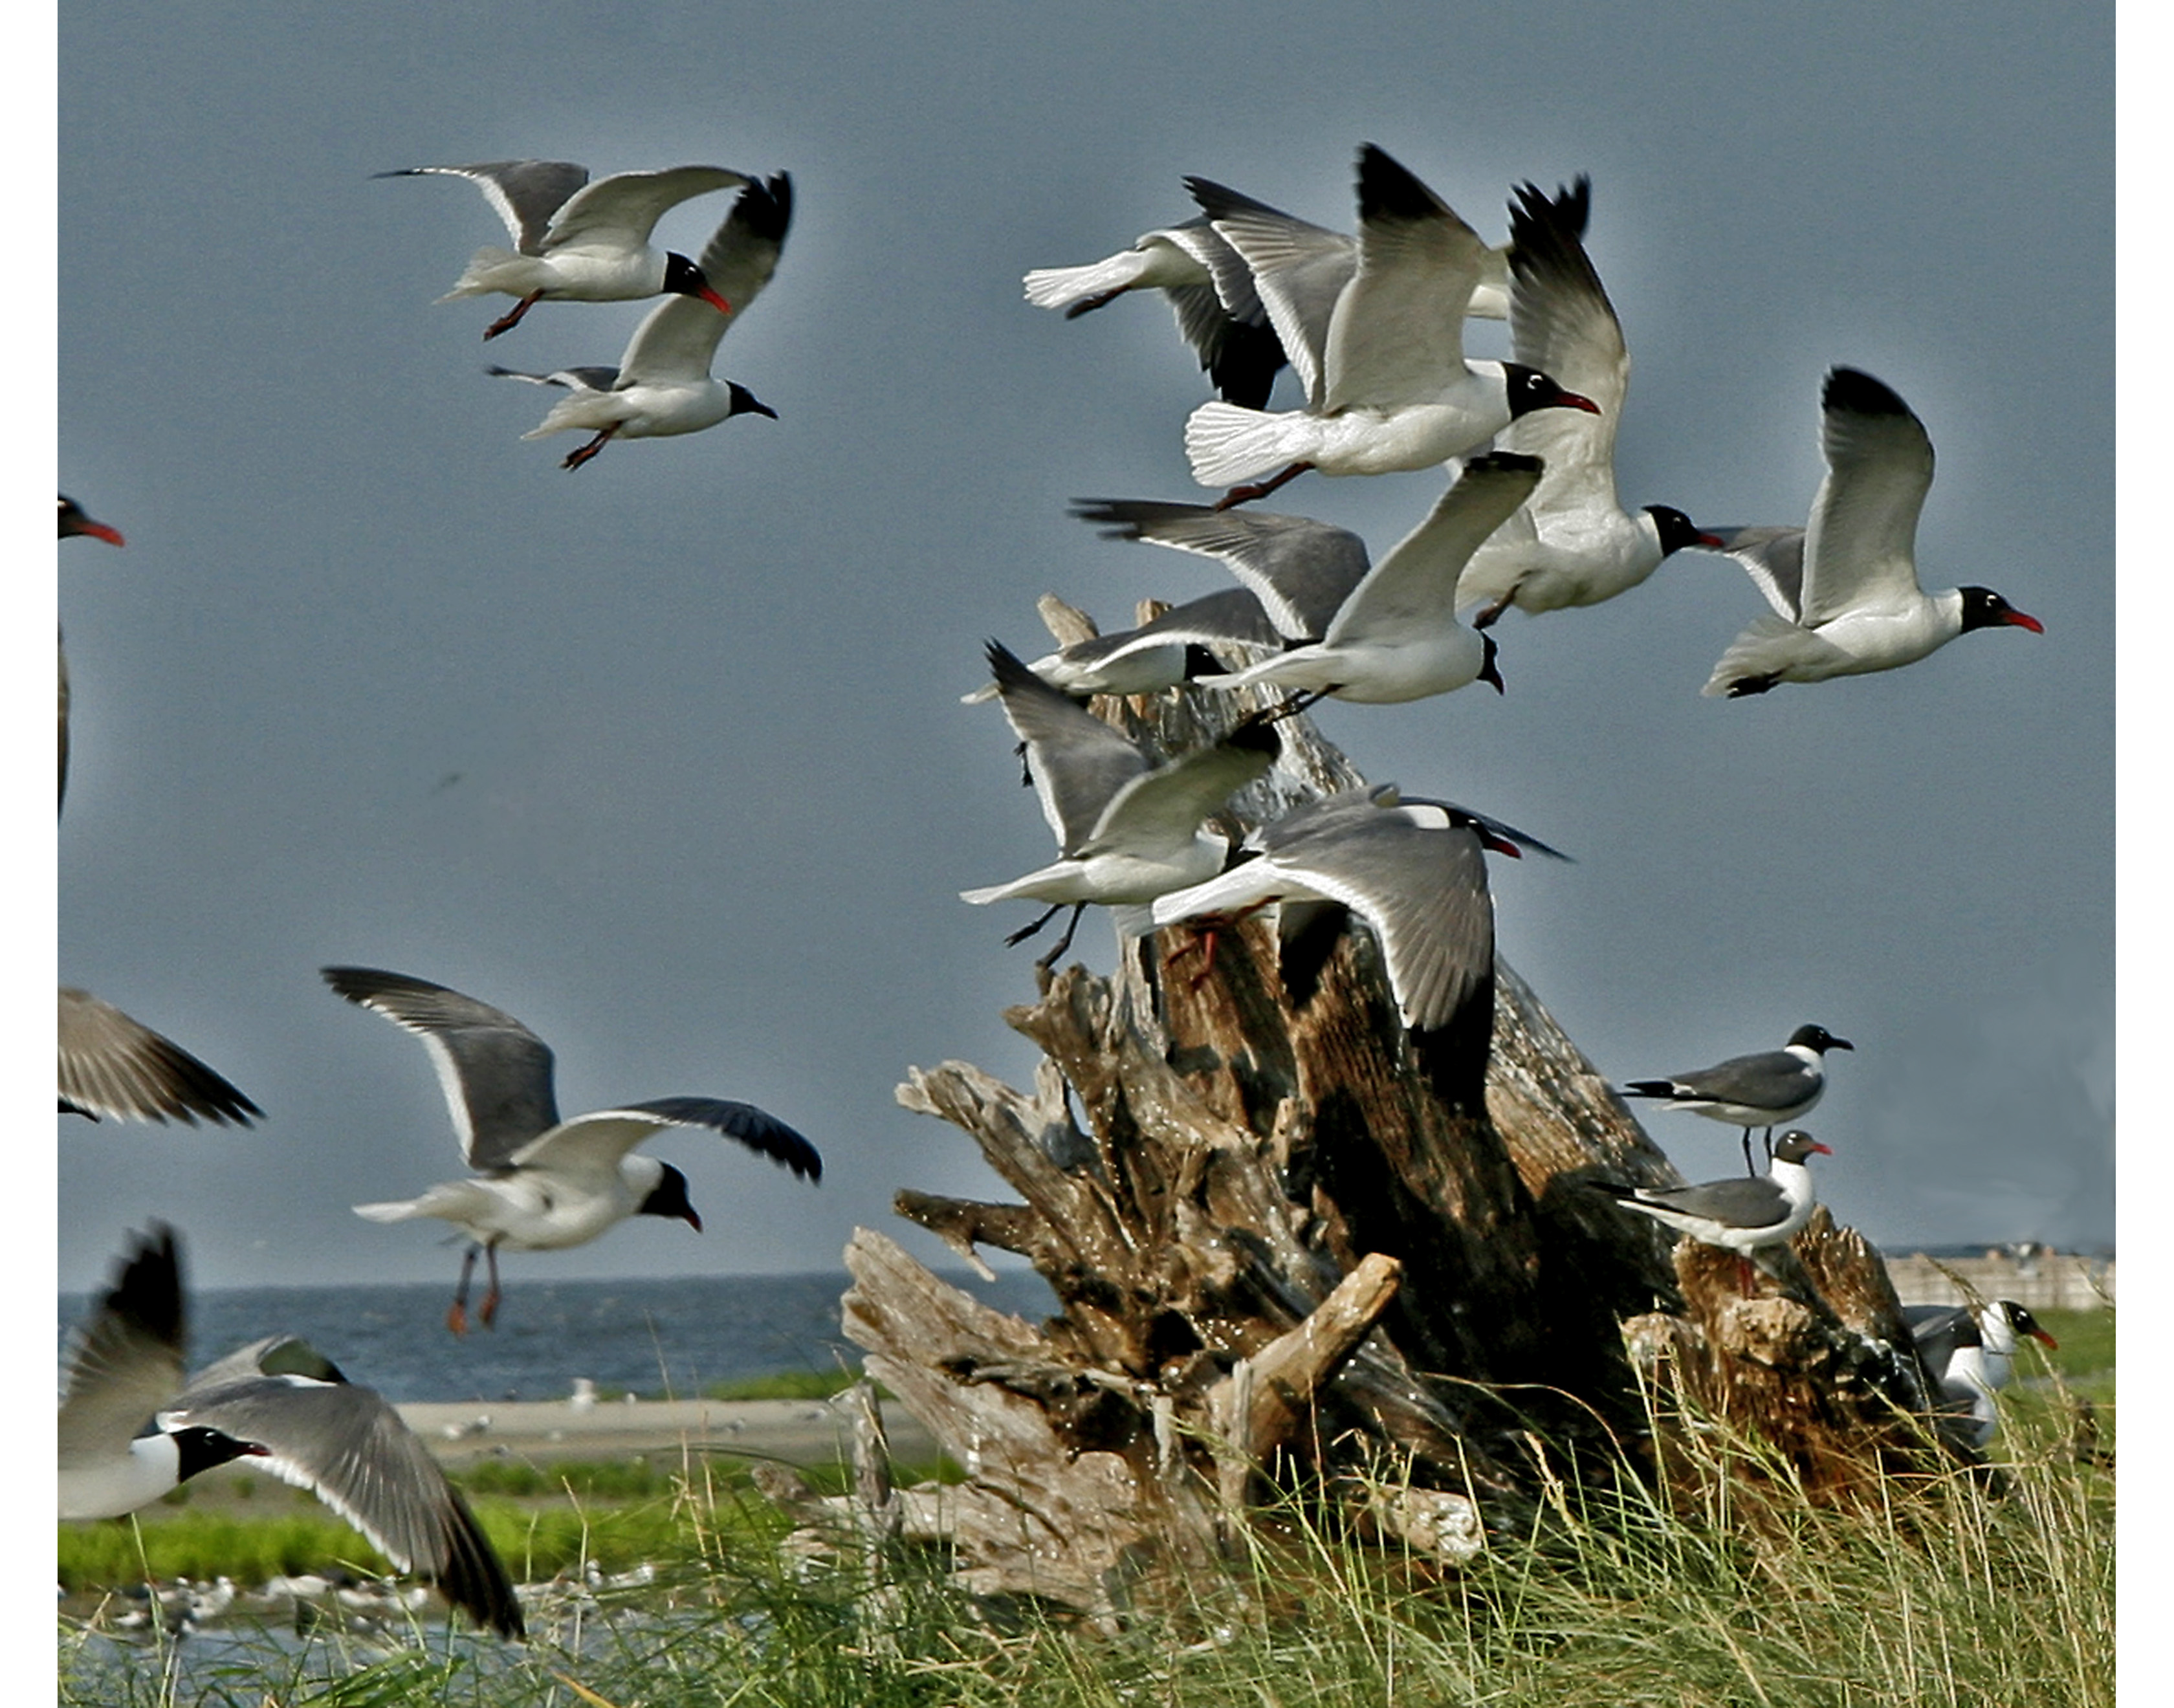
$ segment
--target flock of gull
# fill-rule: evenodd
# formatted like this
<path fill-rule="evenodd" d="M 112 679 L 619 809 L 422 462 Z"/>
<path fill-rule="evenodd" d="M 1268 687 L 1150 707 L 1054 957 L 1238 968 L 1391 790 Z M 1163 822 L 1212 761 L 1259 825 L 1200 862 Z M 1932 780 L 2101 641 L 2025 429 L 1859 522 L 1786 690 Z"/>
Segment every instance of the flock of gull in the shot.
<path fill-rule="evenodd" d="M 1484 856 L 1557 851 L 1481 812 L 1378 784 L 1308 801 L 1233 845 L 1210 821 L 1279 759 L 1279 724 L 1322 698 L 1393 705 L 1501 682 L 1493 627 L 1512 607 L 1533 616 L 1624 596 L 1686 548 L 1729 554 L 1771 606 L 1727 649 L 1704 692 L 1733 697 L 1913 663 L 1971 629 L 2042 626 L 1984 587 L 1925 593 L 1914 568 L 1914 531 L 1933 473 L 1930 437 L 1896 392 L 1868 374 L 1836 366 L 1820 392 L 1825 476 L 1805 525 L 1704 531 L 1672 506 L 1621 507 L 1612 461 L 1630 368 L 1620 322 L 1584 247 L 1591 186 L 1514 191 L 1507 245 L 1494 249 L 1416 176 L 1371 143 L 1359 151 L 1355 235 L 1311 224 L 1203 178 L 1184 180 L 1201 213 L 1092 265 L 1028 273 L 1027 300 L 1077 316 L 1141 289 L 1162 292 L 1216 392 L 1185 424 L 1191 473 L 1217 501 L 1079 500 L 1074 514 L 1111 535 L 1213 559 L 1238 585 L 1029 662 L 990 641 L 991 684 L 965 698 L 999 701 L 1059 850 L 1050 864 L 963 899 L 1047 904 L 1014 943 L 1070 909 L 1052 967 L 1090 904 L 1111 910 L 1122 937 L 1274 909 L 1286 987 L 1299 997 L 1354 915 L 1379 938 L 1400 1017 L 1416 1042 L 1466 1024 L 1490 997 L 1494 928 Z M 469 1511 L 389 1404 L 299 1341 L 274 1335 L 190 1376 L 179 1238 L 158 1223 L 132 1240 L 71 1345 L 60 1415 L 61 1516 L 92 1519 L 136 1511 L 208 1466 L 243 1457 L 308 1489 L 482 1624 L 512 1636 L 523 1628 L 511 1582 Z M 573 430 L 591 435 L 562 464 L 579 468 L 614 441 L 695 433 L 768 406 L 711 372 L 720 339 L 771 278 L 792 216 L 792 181 L 695 165 L 591 178 L 572 163 L 524 160 L 400 170 L 470 181 L 504 221 L 515 247 L 479 250 L 448 295 L 515 298 L 484 338 L 511 332 L 539 302 L 659 299 L 614 365 L 496 374 L 565 390 L 530 438 Z M 666 1128 L 706 1128 L 815 1182 L 823 1165 L 805 1137 L 749 1103 L 670 1096 L 560 1118 L 548 1045 L 511 1014 L 444 986 L 378 968 L 324 968 L 331 991 L 420 1039 L 444 1089 L 467 1173 L 406 1200 L 355 1206 L 370 1220 L 443 1219 L 468 1239 L 447 1326 L 463 1334 L 474 1263 L 486 1262 L 485 1327 L 501 1304 L 498 1252 L 578 1246 L 636 1213 L 700 1223 L 682 1171 L 641 1149 Z M 1814 1202 L 1804 1159 L 1829 1147 L 1788 1130 L 1757 1173 L 1749 1137 L 1802 1116 L 1824 1090 L 1824 1053 L 1849 1043 L 1808 1024 L 1781 1048 L 1622 1090 L 1739 1127 L 1749 1175 L 1673 1191 L 1606 1187 L 1626 1208 L 1757 1261 L 1804 1226 Z M 60 1108 L 90 1118 L 249 1124 L 258 1106 L 190 1053 L 84 991 L 60 991 Z M 1378 559 L 1347 529 L 1244 507 L 1308 474 L 1366 477 L 1440 467 L 1452 479 L 1425 519 Z M 1955 1408 L 1985 1432 L 2019 1332 L 2047 1338 L 2020 1305 L 1925 1314 L 1917 1327 Z M 1195 751 L 1153 752 L 1088 710 L 1091 696 L 1256 689 L 1284 695 Z M 658 251 L 650 239 L 662 214 L 692 196 L 738 192 L 699 257 Z M 1467 316 L 1507 319 L 1512 359 L 1468 359 Z M 59 533 L 121 545 L 122 535 L 62 497 Z M 61 670 L 61 777 L 66 787 L 68 688 Z M 1303 401 L 1268 408 L 1286 365 Z"/>

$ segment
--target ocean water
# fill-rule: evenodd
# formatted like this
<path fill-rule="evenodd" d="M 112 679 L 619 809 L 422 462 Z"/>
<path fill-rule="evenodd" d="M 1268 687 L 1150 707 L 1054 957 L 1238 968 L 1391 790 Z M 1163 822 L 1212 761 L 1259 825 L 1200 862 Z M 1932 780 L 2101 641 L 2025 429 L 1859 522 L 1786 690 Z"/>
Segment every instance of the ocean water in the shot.
<path fill-rule="evenodd" d="M 192 1363 L 200 1365 L 273 1332 L 300 1335 L 353 1380 L 397 1403 L 558 1399 L 570 1394 L 576 1377 L 648 1395 L 693 1394 L 712 1383 L 781 1373 L 858 1368 L 859 1353 L 840 1332 L 840 1300 L 851 1282 L 842 1271 L 787 1276 L 706 1277 L 552 1282 L 526 1275 L 511 1279 L 495 1327 L 455 1338 L 444 1325 L 451 1291 L 445 1283 L 204 1289 L 191 1295 Z M 992 1306 L 1036 1321 L 1055 1309 L 1048 1288 L 1030 1271 L 1009 1271 L 988 1284 L 965 1273 L 945 1277 Z M 60 1345 L 91 1306 L 88 1295 L 59 1295 Z"/>

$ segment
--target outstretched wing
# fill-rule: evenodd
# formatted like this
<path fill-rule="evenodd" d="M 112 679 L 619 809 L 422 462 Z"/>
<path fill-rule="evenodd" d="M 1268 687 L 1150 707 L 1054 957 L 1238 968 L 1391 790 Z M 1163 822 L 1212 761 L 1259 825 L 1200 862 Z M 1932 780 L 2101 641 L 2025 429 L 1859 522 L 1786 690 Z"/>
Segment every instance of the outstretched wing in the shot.
<path fill-rule="evenodd" d="M 792 195 L 789 176 L 781 172 L 764 181 L 749 181 L 696 262 L 711 287 L 730 306 L 727 313 L 700 300 L 668 295 L 638 326 L 619 364 L 619 386 L 659 381 L 691 381 L 708 377 L 719 340 L 740 319 L 774 274 L 792 219 Z"/>
<path fill-rule="evenodd" d="M 482 1172 L 504 1165 L 534 1138 L 559 1123 L 553 1084 L 553 1053 L 542 1040 L 513 1016 L 448 987 L 395 972 L 360 966 L 327 966 L 320 972 L 333 990 L 352 1003 L 381 1013 L 423 1040 L 439 1076 L 466 1162 Z"/>

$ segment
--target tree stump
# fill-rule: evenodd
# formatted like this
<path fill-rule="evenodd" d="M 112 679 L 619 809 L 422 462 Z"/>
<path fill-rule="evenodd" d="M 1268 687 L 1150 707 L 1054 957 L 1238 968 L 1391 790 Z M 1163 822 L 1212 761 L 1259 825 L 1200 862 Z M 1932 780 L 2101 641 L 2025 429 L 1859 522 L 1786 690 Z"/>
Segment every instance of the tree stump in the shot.
<path fill-rule="evenodd" d="M 895 1208 L 982 1269 L 982 1246 L 1018 1253 L 1051 1284 L 1059 1312 L 1037 1327 L 987 1309 L 865 1229 L 848 1246 L 844 1332 L 967 1474 L 961 1488 L 900 1491 L 906 1536 L 943 1537 L 976 1591 L 1033 1594 L 1107 1615 L 1141 1573 L 1183 1567 L 1221 1546 L 1263 1484 L 1316 1492 L 1355 1525 L 1454 1563 L 1490 1528 L 1521 1526 L 1540 1493 L 1535 1437 L 1557 1473 L 1615 1475 L 1655 1416 L 1640 1376 L 1673 1384 L 1679 1401 L 1765 1433 L 1818 1490 L 1850 1488 L 1875 1468 L 1927 1463 L 1926 1381 L 1877 1256 L 1821 1213 L 1796 1241 L 1798 1260 L 1743 1297 L 1734 1257 L 1669 1238 L 1586 1183 L 1681 1184 L 1623 1103 L 1499 956 L 1489 1027 L 1416 1046 L 1403 1030 L 1378 947 L 1363 923 L 1349 925 L 1305 1003 L 1284 989 L 1273 928 L 1257 917 L 1203 936 L 1186 927 L 1122 943 L 1112 977 L 1069 966 L 1005 1019 L 1045 1052 L 1030 1093 L 956 1062 L 911 1071 L 898 1100 L 963 1128 L 1019 1201 L 983 1203 L 901 1191 Z M 1360 778 L 1302 717 L 1284 721 L 1285 750 L 1273 772 L 1234 802 L 1236 834 Z M 1095 704 L 1099 714 L 1170 753 L 1218 738 L 1257 701 L 1245 695 L 1178 694 Z M 1062 605 L 1043 603 L 1061 641 L 1090 631 Z"/>

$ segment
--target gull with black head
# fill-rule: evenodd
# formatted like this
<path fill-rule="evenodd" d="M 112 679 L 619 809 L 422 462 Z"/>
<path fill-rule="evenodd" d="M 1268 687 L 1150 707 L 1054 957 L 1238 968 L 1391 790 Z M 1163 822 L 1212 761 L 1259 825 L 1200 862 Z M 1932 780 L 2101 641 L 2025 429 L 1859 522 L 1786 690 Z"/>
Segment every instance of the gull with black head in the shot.
<path fill-rule="evenodd" d="M 327 984 L 343 998 L 380 1013 L 423 1040 L 435 1066 L 471 1176 L 433 1186 L 416 1199 L 355 1205 L 356 1214 L 381 1224 L 430 1217 L 454 1224 L 470 1240 L 446 1324 L 457 1335 L 467 1332 L 467 1295 L 477 1255 L 487 1259 L 489 1287 L 479 1312 L 484 1327 L 492 1327 L 501 1297 L 498 1251 L 555 1250 L 585 1245 L 634 1214 L 680 1219 L 701 1230 L 682 1170 L 635 1149 L 656 1133 L 671 1127 L 702 1127 L 721 1133 L 812 1182 L 820 1182 L 823 1164 L 814 1147 L 796 1130 L 752 1104 L 690 1095 L 635 1102 L 561 1120 L 554 1100 L 553 1051 L 538 1036 L 512 1015 L 441 985 L 382 970 L 341 965 L 321 970 Z"/>

